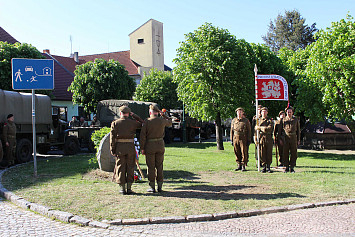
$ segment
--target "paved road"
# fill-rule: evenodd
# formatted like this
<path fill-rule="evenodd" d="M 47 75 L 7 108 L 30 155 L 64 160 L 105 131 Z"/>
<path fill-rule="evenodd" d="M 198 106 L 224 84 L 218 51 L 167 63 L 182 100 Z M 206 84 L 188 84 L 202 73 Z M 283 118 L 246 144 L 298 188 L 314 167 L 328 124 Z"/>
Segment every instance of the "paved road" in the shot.
<path fill-rule="evenodd" d="M 308 209 L 243 218 L 237 218 L 219 221 L 173 224 L 163 224 L 132 226 L 116 226 L 109 229 L 103 229 L 87 227 L 82 227 L 75 225 L 62 223 L 34 213 L 15 206 L 11 203 L 0 199 L 0 235 L 5 236 L 112 236 L 218 236 L 293 236 L 355 236 L 355 204 L 332 206 Z"/>

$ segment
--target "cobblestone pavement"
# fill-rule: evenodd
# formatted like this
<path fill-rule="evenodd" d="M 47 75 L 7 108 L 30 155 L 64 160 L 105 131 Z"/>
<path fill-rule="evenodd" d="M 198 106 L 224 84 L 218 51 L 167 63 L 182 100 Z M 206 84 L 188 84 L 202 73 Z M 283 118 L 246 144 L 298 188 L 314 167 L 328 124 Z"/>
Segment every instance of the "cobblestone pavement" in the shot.
<path fill-rule="evenodd" d="M 88 227 L 81 227 L 77 225 L 62 223 L 21 208 L 17 207 L 11 203 L 0 199 L 0 235 L 3 236 L 355 236 L 355 204 L 322 207 L 279 213 L 265 215 L 208 222 L 201 222 L 174 224 L 158 224 L 131 226 L 115 226 L 108 229 L 103 229 Z"/>

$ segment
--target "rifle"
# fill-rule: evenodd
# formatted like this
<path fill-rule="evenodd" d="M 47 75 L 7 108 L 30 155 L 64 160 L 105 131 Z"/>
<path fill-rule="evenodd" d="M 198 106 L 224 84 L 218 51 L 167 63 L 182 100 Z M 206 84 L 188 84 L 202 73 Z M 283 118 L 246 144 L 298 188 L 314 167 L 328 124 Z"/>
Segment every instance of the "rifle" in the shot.
<path fill-rule="evenodd" d="M 145 179 L 145 177 L 142 171 L 137 159 L 135 159 L 136 164 L 138 168 L 139 172 L 143 179 Z"/>

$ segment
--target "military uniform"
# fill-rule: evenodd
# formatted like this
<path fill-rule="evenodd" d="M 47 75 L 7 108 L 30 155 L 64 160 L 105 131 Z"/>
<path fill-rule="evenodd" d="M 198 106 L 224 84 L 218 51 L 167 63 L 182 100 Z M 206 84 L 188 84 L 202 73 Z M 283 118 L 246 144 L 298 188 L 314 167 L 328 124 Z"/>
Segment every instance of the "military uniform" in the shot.
<path fill-rule="evenodd" d="M 163 178 L 163 166 L 165 147 L 164 141 L 165 127 L 173 126 L 171 119 L 164 115 L 164 117 L 159 117 L 151 113 L 149 118 L 145 119 L 140 135 L 140 145 L 142 150 L 144 150 L 146 158 L 146 162 L 148 169 L 148 178 L 151 192 L 155 192 L 155 180 L 158 184 L 158 191 L 162 191 Z M 151 106 L 151 110 L 157 112 L 161 111 L 155 106 Z"/>
<path fill-rule="evenodd" d="M 285 164 L 284 160 L 283 156 L 284 157 L 283 153 L 284 147 L 284 141 L 285 137 L 284 132 L 281 128 L 280 130 L 281 123 L 281 119 L 275 122 L 274 131 L 274 135 L 275 143 L 277 146 L 279 154 L 279 166 L 283 166 Z"/>
<path fill-rule="evenodd" d="M 271 173 L 270 166 L 272 162 L 273 138 L 272 140 L 272 138 L 274 125 L 273 124 L 273 120 L 268 117 L 264 118 L 260 117 L 258 121 L 259 126 L 258 124 L 255 128 L 255 131 L 260 130 L 259 142 L 260 146 L 260 156 L 261 164 L 263 168 L 262 172 L 266 172 L 266 170 Z"/>
<path fill-rule="evenodd" d="M 245 166 L 247 165 L 248 161 L 248 147 L 250 143 L 251 139 L 251 128 L 249 120 L 245 118 L 234 118 L 231 123 L 231 125 L 230 138 L 233 143 L 235 156 L 236 156 L 236 162 L 237 162 L 239 166 L 238 166 L 237 170 L 241 170 L 239 169 L 245 170 Z"/>
<path fill-rule="evenodd" d="M 298 119 L 294 116 L 290 117 L 287 116 L 281 120 L 281 124 L 279 129 L 279 133 L 284 132 L 285 135 L 283 151 L 284 160 L 284 164 L 286 167 L 286 171 L 288 171 L 289 167 L 291 167 L 291 171 L 293 171 L 293 169 L 296 165 L 297 155 L 297 147 L 298 143 L 300 140 L 300 124 Z M 290 157 L 289 156 L 289 152 L 290 154 L 291 152 Z"/>
<path fill-rule="evenodd" d="M 116 165 L 114 173 L 114 177 L 116 181 L 122 188 L 122 192 L 125 193 L 125 184 L 127 184 L 127 193 L 131 192 L 131 186 L 134 181 L 134 175 L 135 161 L 136 153 L 134 143 L 134 137 L 137 129 L 141 127 L 140 118 L 138 115 L 133 114 L 132 117 L 137 120 L 134 120 L 128 117 L 119 118 L 111 123 L 110 142 L 110 148 L 111 152 L 116 158 Z M 129 113 L 130 109 L 126 106 L 123 107 L 126 107 L 119 110 L 125 113 Z"/>
<path fill-rule="evenodd" d="M 0 164 L 2 162 L 3 158 L 3 149 L 2 142 L 0 139 Z"/>
<path fill-rule="evenodd" d="M 7 121 L 4 125 L 3 130 L 3 141 L 5 145 L 5 158 L 7 162 L 8 165 L 12 165 L 15 163 L 16 143 L 16 125 L 15 123 L 11 121 Z M 7 145 L 8 142 L 8 147 Z"/>

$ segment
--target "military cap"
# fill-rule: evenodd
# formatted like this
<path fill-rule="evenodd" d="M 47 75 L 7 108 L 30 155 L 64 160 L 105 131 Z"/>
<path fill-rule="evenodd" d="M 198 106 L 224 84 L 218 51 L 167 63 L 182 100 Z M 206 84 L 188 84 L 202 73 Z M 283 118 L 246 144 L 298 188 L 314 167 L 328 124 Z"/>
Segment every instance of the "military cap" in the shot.
<path fill-rule="evenodd" d="M 127 106 L 124 105 L 120 107 L 119 110 L 120 112 L 125 113 L 130 113 L 131 111 L 131 109 Z"/>
<path fill-rule="evenodd" d="M 8 114 L 7 119 L 8 119 L 14 116 L 13 114 Z"/>
<path fill-rule="evenodd" d="M 284 113 L 286 112 L 281 110 L 278 115 L 280 116 L 282 113 L 286 114 Z"/>
<path fill-rule="evenodd" d="M 258 105 L 258 109 L 262 109 L 264 107 L 262 105 Z"/>
<path fill-rule="evenodd" d="M 265 110 L 268 111 L 268 108 L 267 107 L 263 107 L 262 106 L 261 111 Z"/>
<path fill-rule="evenodd" d="M 242 107 L 238 107 L 235 111 L 236 113 L 238 110 L 242 110 L 244 113 L 244 109 Z"/>
<path fill-rule="evenodd" d="M 149 107 L 149 109 L 155 112 L 160 112 L 160 108 L 159 110 L 158 106 L 151 104 Z"/>
<path fill-rule="evenodd" d="M 292 109 L 290 110 L 294 111 L 294 108 L 291 106 L 288 106 L 285 110 L 286 113 L 288 109 Z"/>

